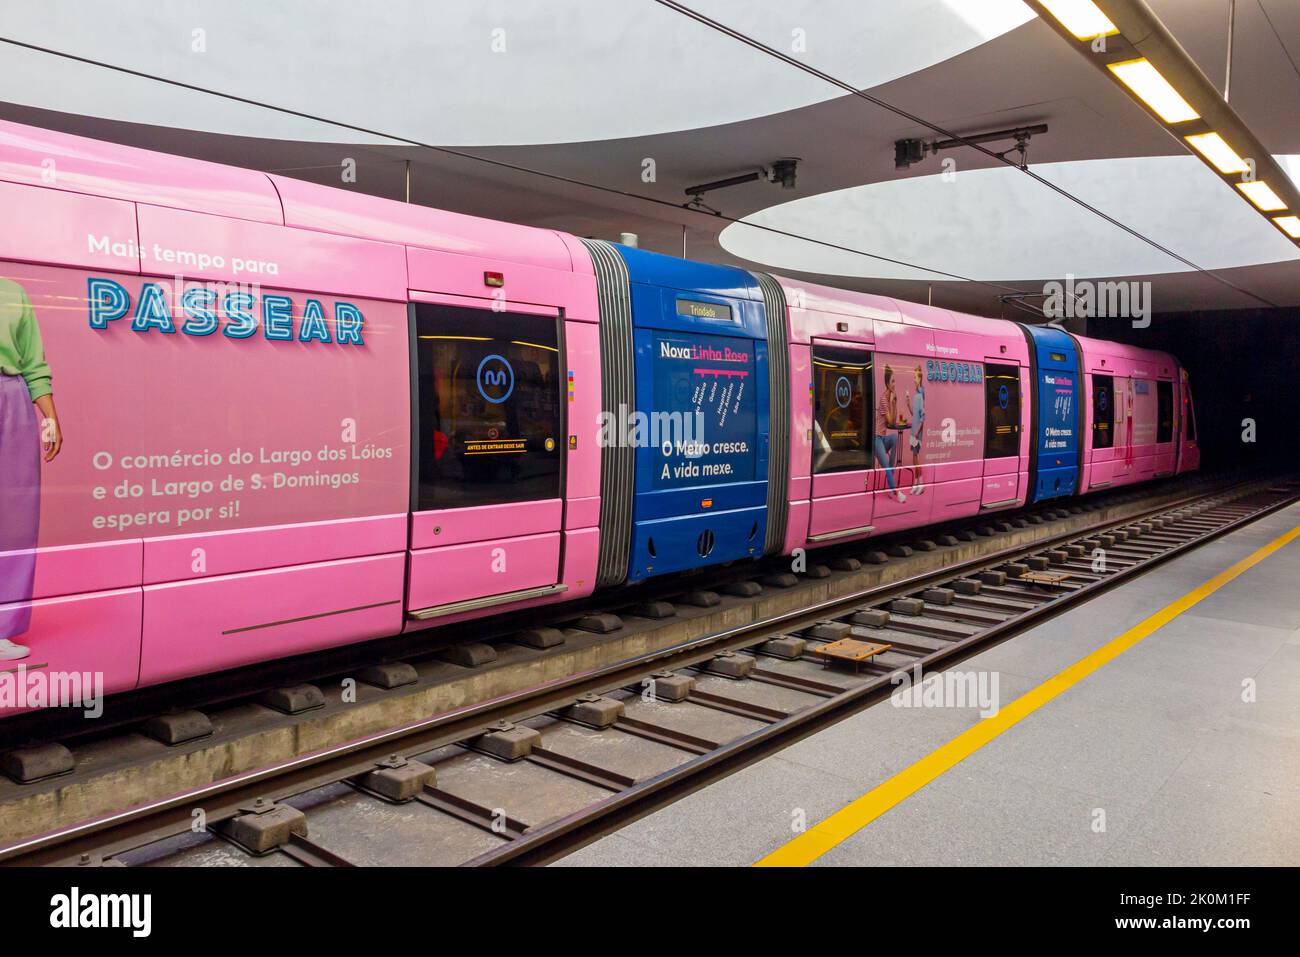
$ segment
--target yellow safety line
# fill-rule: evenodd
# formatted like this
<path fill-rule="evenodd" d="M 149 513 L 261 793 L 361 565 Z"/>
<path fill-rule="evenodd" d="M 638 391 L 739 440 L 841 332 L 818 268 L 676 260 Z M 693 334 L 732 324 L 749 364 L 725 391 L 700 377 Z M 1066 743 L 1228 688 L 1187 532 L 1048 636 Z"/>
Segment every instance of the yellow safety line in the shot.
<path fill-rule="evenodd" d="M 921 759 L 760 860 L 754 866 L 807 866 L 1037 710 L 1260 562 L 1300 536 L 1299 525 L 1075 663 Z"/>

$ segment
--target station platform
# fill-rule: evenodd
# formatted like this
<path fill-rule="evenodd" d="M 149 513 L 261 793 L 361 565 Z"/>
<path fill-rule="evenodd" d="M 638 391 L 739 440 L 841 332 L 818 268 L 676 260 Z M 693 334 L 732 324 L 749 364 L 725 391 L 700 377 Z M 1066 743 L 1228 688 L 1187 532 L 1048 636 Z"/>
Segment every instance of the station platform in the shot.
<path fill-rule="evenodd" d="M 983 719 L 978 706 L 902 707 L 886 700 L 557 861 L 557 866 L 738 865 L 1053 865 L 1268 866 L 1300 863 L 1300 615 L 1300 536 L 1277 545 L 1300 526 L 1300 505 L 1293 505 L 1181 557 L 954 666 L 953 671 L 982 674 L 989 689 L 996 675 L 1000 714 Z M 1222 574 L 1245 560 L 1252 564 L 1230 579 Z M 1152 624 L 1150 617 L 1168 608 L 1165 619 Z"/>

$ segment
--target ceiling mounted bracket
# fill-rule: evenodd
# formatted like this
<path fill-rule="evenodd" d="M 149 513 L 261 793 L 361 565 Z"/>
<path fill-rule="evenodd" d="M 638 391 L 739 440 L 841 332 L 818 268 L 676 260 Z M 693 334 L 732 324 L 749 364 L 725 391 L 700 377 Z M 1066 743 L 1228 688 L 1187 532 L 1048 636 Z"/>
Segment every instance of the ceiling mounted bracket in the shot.
<path fill-rule="evenodd" d="M 718 215 L 719 211 L 703 203 L 702 198 L 704 193 L 757 181 L 764 180 L 790 190 L 795 189 L 799 157 L 788 157 L 774 160 L 770 167 L 760 166 L 750 172 L 689 187 L 683 192 L 691 199 L 683 206 L 689 208 L 702 209 Z"/>
<path fill-rule="evenodd" d="M 1003 161 L 1011 152 L 1019 152 L 1020 158 L 1019 169 L 1027 170 L 1027 155 L 1029 142 L 1032 136 L 1046 134 L 1050 128 L 1045 124 L 1035 125 L 964 135 L 948 139 L 927 142 L 917 139 L 904 139 L 895 142 L 895 168 L 902 170 L 922 161 L 927 153 L 936 154 L 942 150 L 991 142 L 1014 140 L 1016 144 L 1007 150 L 993 154 Z"/>

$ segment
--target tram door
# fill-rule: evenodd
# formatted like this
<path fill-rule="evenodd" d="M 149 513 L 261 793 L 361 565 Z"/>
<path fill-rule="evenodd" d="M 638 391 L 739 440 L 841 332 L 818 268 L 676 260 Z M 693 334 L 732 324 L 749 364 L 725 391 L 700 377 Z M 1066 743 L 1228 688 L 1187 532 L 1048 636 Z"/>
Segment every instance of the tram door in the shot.
<path fill-rule="evenodd" d="M 411 541 L 408 613 L 421 620 L 541 596 L 560 589 L 563 438 L 565 434 L 561 396 L 564 384 L 559 315 L 535 315 L 430 303 L 413 304 L 414 422 Z"/>
<path fill-rule="evenodd" d="M 989 362 L 985 364 L 984 377 L 986 416 L 985 421 L 984 478 L 981 508 L 992 509 L 1014 505 L 1019 498 L 1020 456 L 1022 422 L 1020 366 Z"/>
<path fill-rule="evenodd" d="M 1116 412 L 1117 400 L 1115 379 L 1112 375 L 1092 374 L 1091 465 L 1088 489 L 1104 488 L 1112 484 L 1114 468 L 1113 458 L 1116 441 L 1115 435 L 1117 420 Z"/>
<path fill-rule="evenodd" d="M 1180 437 L 1181 438 L 1178 468 L 1179 473 L 1198 470 L 1200 463 L 1200 452 L 1198 444 L 1194 402 L 1187 372 L 1184 368 L 1181 373 L 1183 395 L 1183 412 Z"/>
<path fill-rule="evenodd" d="M 820 542 L 869 534 L 872 530 L 872 354 L 866 346 L 838 341 L 814 340 L 812 348 L 812 385 L 814 404 L 814 419 L 812 441 L 812 499 L 810 515 L 809 542 Z"/>

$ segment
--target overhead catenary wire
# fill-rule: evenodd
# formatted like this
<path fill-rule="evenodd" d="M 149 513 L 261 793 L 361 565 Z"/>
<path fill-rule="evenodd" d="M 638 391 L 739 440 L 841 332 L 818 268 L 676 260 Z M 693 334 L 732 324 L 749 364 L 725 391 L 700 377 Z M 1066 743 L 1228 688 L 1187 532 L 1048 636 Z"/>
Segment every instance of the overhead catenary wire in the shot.
<path fill-rule="evenodd" d="M 697 209 L 661 198 L 479 155 L 445 146 L 439 146 L 399 134 L 389 133 L 362 125 L 321 116 L 313 113 L 195 84 L 1 35 L 0 42 L 16 47 L 211 96 L 390 141 L 394 144 L 414 147 L 564 184 L 647 203 L 663 208 L 718 219 L 750 228 L 955 280 L 1013 293 L 1024 293 L 1020 289 L 998 282 L 978 279 L 766 225 L 749 222 L 719 212 Z"/>
<path fill-rule="evenodd" d="M 836 87 L 851 95 L 864 100 L 944 137 L 960 142 L 998 162 L 1017 170 L 1132 236 L 1188 267 L 1209 277 L 1229 288 L 1258 302 L 1275 308 L 1277 304 L 1190 260 L 1038 174 L 975 142 L 909 111 L 889 103 L 840 79 L 675 0 L 653 0 L 658 4 Z"/>
<path fill-rule="evenodd" d="M 1264 4 L 1263 0 L 1257 0 L 1259 8 L 1266 22 L 1276 39 L 1280 48 L 1290 64 L 1298 79 L 1300 79 L 1300 66 L 1296 62 L 1273 21 L 1273 20 Z"/>

